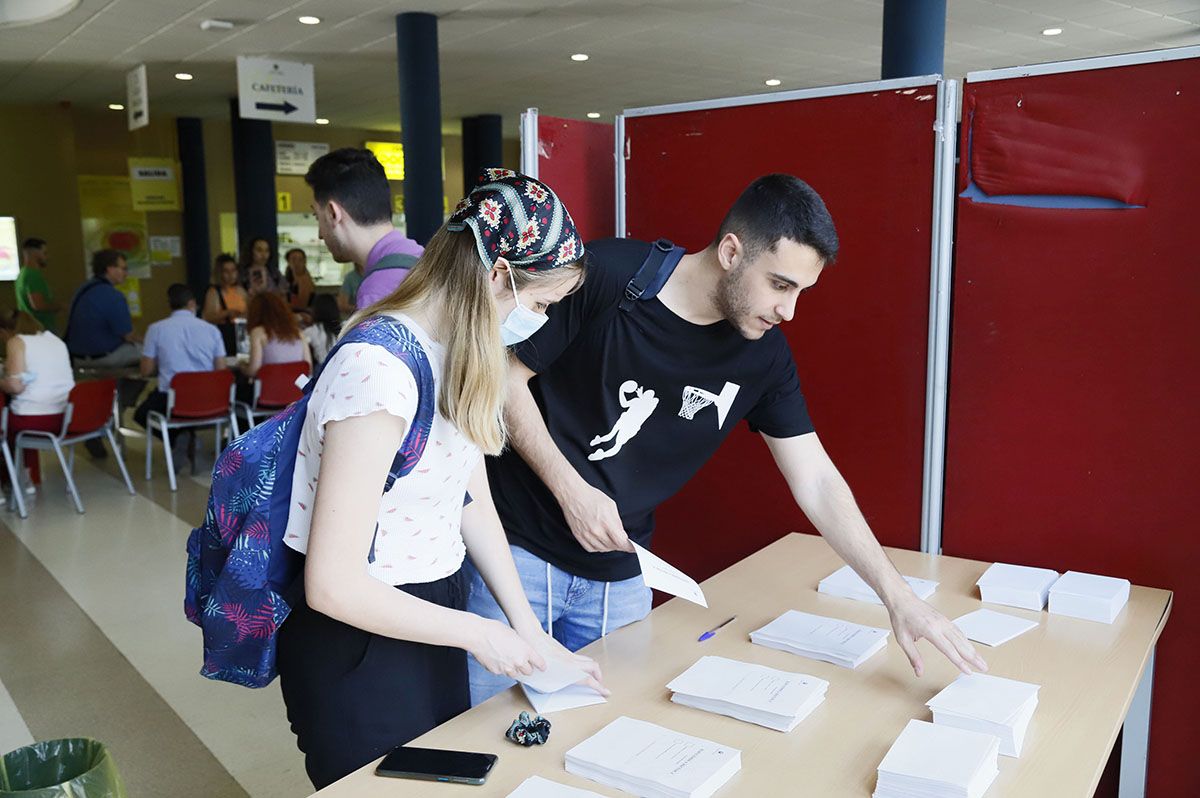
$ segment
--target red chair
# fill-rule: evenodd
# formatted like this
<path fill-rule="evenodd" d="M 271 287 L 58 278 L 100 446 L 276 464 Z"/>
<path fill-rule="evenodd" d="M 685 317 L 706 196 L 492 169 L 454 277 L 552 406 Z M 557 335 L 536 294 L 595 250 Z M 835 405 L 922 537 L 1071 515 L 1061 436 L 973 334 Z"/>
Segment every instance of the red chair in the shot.
<path fill-rule="evenodd" d="M 88 440 L 105 438 L 113 451 L 130 495 L 136 494 L 114 433 L 116 425 L 115 400 L 117 386 L 114 378 L 78 382 L 69 394 L 61 432 L 57 433 L 29 430 L 19 432 L 16 437 L 16 462 L 21 462 L 24 449 L 53 450 L 60 461 L 69 492 L 79 513 L 84 513 L 84 508 L 73 479 L 73 448 L 69 460 L 62 450 Z M 14 490 L 19 489 L 19 482 L 14 479 Z"/>
<path fill-rule="evenodd" d="M 234 375 L 228 369 L 200 372 L 182 372 L 173 376 L 168 394 L 166 412 L 150 411 L 147 420 L 146 478 L 151 479 L 153 442 L 156 430 L 160 433 L 165 452 L 170 489 L 176 491 L 177 485 L 169 432 L 177 430 L 213 427 L 215 431 L 215 447 L 218 455 L 225 423 L 230 425 L 231 439 L 239 434 L 234 408 Z"/>
<path fill-rule="evenodd" d="M 309 364 L 303 361 L 263 365 L 256 376 L 253 386 L 253 399 L 251 403 L 237 402 L 237 408 L 242 411 L 250 428 L 254 428 L 257 419 L 270 417 L 300 398 L 302 393 L 296 382 L 303 376 L 307 378 L 311 370 Z"/>

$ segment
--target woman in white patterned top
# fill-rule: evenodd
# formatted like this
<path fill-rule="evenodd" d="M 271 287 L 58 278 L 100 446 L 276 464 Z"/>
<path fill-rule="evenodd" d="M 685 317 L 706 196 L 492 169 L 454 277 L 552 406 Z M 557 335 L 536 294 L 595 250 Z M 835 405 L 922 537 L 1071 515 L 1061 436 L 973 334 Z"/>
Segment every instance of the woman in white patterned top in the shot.
<path fill-rule="evenodd" d="M 543 184 L 504 170 L 488 170 L 487 179 L 433 237 L 419 262 L 395 293 L 351 319 L 347 331 L 366 318 L 387 314 L 404 326 L 427 354 L 435 382 L 436 411 L 424 451 L 416 467 L 380 496 L 386 476 L 416 414 L 421 387 L 408 364 L 377 345 L 353 342 L 341 347 L 324 366 L 312 391 L 297 453 L 285 544 L 305 554 L 305 604 L 296 607 L 279 631 L 277 662 L 289 718 L 314 785 L 322 787 L 469 708 L 467 653 L 493 672 L 514 677 L 544 668 L 551 657 L 583 670 L 586 683 L 605 694 L 595 661 L 568 651 L 543 630 L 524 595 L 490 492 L 482 455 L 499 453 L 505 443 L 503 409 L 508 345 L 539 326 L 549 308 L 583 280 L 582 248 L 566 210 Z M 321 236 L 335 258 L 390 217 L 390 195 L 382 167 L 366 150 L 338 150 L 317 160 L 308 173 Z M 507 614 L 508 625 L 465 612 L 467 582 L 461 565 L 468 555 Z"/>

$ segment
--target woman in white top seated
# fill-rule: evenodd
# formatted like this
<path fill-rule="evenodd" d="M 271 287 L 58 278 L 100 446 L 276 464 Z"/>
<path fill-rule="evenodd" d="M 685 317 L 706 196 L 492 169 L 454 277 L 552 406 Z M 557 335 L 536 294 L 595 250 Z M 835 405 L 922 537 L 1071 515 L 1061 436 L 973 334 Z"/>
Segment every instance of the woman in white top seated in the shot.
<path fill-rule="evenodd" d="M 4 376 L 0 385 L 9 398 L 8 439 L 11 447 L 14 443 L 17 432 L 29 430 L 60 432 L 68 396 L 75 384 L 69 354 L 64 342 L 46 329 L 30 314 L 20 310 L 0 315 L 0 339 L 4 342 L 6 359 Z M 25 462 L 33 484 L 40 484 L 38 451 L 25 451 Z M 7 472 L 3 472 L 3 480 L 7 482 Z"/>
<path fill-rule="evenodd" d="M 506 442 L 503 418 L 508 344 L 524 338 L 544 322 L 546 309 L 576 287 L 583 278 L 582 248 L 565 208 L 541 183 L 505 170 L 488 170 L 491 182 L 477 188 L 433 238 L 403 285 L 389 297 L 360 312 L 346 328 L 383 314 L 399 322 L 429 358 L 436 404 L 424 451 L 415 468 L 381 496 L 381 487 L 415 417 L 422 388 L 407 363 L 373 343 L 348 343 L 331 356 L 317 378 L 301 431 L 284 542 L 305 555 L 304 598 L 278 630 L 277 665 L 289 719 L 313 782 L 319 789 L 469 708 L 468 652 L 490 671 L 514 677 L 546 667 L 547 657 L 567 662 L 590 674 L 583 680 L 604 693 L 595 661 L 570 652 L 544 631 L 526 599 L 489 490 L 484 454 L 498 454 Z M 381 167 L 366 150 L 337 150 L 317 160 L 309 171 L 321 236 L 338 261 L 350 237 L 363 234 L 348 214 L 378 211 L 380 218 L 390 219 L 389 187 Z M 466 612 L 464 556 L 469 556 L 504 609 L 508 624 Z M 554 217 L 555 225 L 523 224 L 536 216 Z"/>

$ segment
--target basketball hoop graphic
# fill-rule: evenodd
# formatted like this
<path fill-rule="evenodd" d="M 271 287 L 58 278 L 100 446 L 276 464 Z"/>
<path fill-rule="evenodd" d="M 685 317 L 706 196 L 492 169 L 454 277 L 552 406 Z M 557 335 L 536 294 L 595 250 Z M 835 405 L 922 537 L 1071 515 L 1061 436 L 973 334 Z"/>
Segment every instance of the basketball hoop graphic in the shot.
<path fill-rule="evenodd" d="M 726 382 L 719 395 L 704 389 L 692 386 L 687 386 L 683 389 L 681 405 L 678 416 L 687 420 L 693 420 L 696 414 L 703 409 L 715 403 L 717 410 L 718 429 L 721 429 L 740 387 L 734 383 Z"/>

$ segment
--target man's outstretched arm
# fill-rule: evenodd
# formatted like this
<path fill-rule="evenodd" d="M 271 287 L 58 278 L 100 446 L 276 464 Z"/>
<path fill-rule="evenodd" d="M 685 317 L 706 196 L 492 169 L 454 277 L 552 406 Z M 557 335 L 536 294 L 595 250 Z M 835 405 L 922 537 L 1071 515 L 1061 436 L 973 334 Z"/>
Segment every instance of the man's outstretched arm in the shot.
<path fill-rule="evenodd" d="M 918 677 L 922 675 L 924 667 L 916 642 L 924 637 L 965 673 L 988 670 L 986 664 L 960 630 L 943 615 L 915 594 L 883 551 L 858 507 L 848 485 L 827 454 L 815 432 L 789 438 L 763 436 L 798 505 L 829 544 L 875 591 L 887 607 L 895 635 Z"/>

